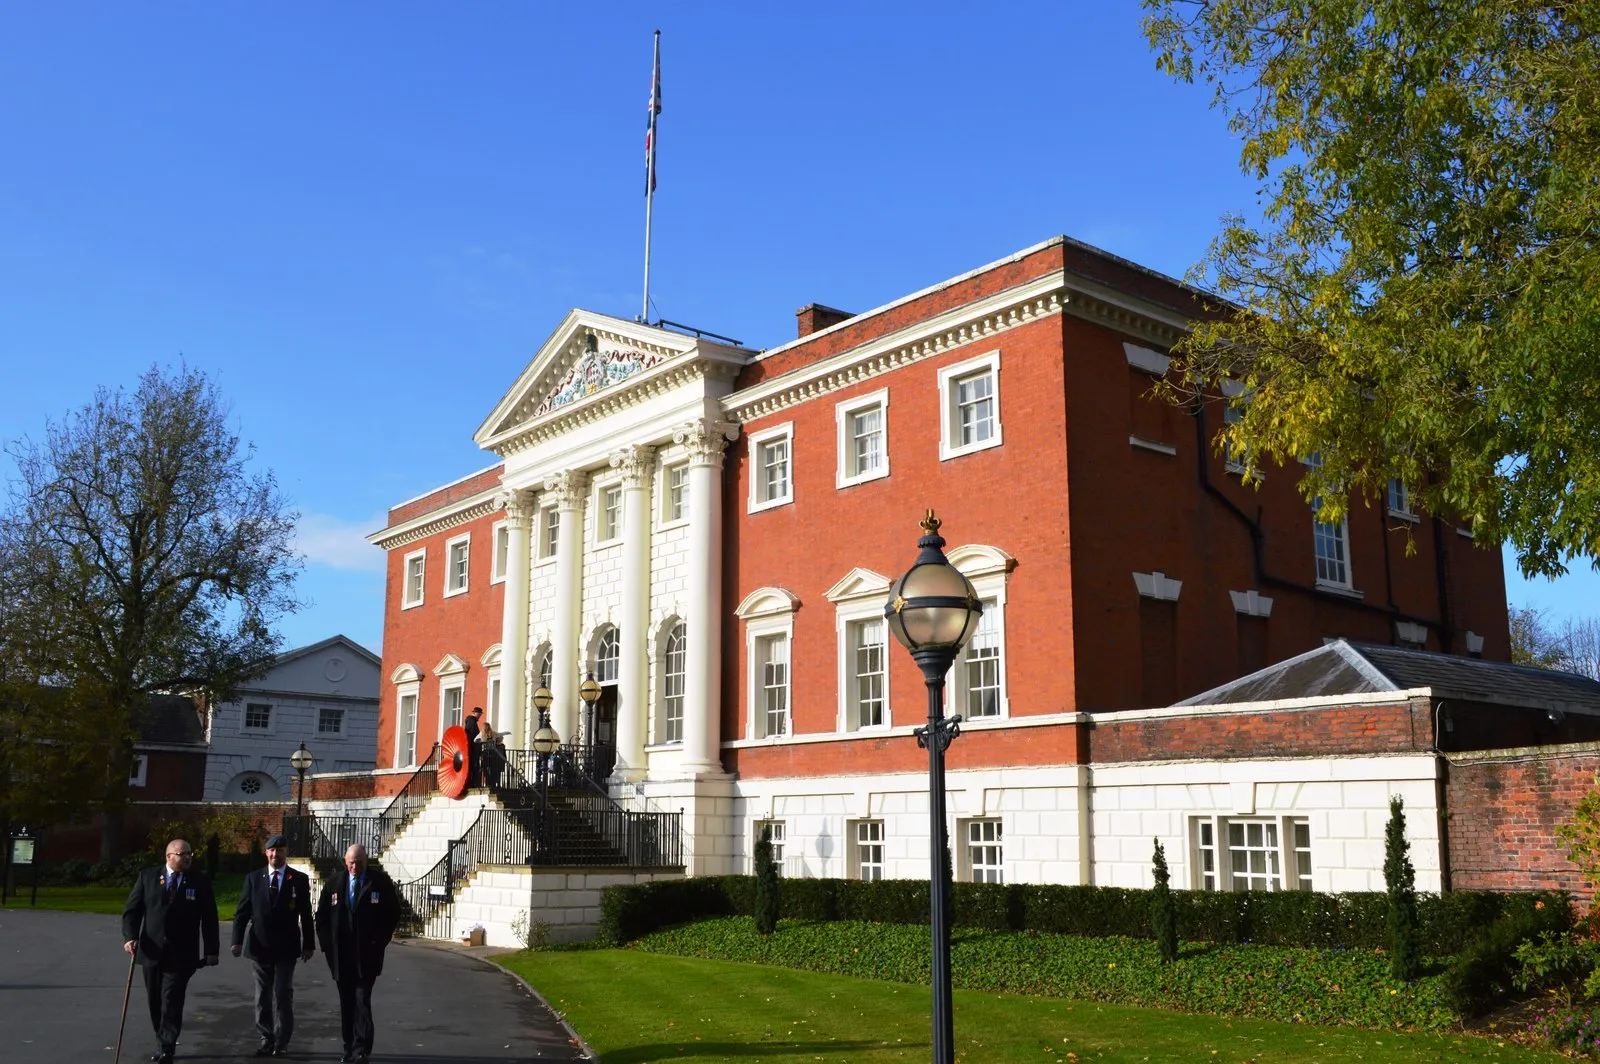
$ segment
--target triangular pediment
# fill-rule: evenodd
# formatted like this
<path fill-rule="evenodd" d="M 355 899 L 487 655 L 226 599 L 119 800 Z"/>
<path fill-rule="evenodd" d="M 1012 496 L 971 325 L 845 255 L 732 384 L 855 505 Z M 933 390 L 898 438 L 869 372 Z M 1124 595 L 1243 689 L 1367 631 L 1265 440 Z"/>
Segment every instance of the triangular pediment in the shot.
<path fill-rule="evenodd" d="M 479 446 L 493 450 L 502 441 L 533 422 L 544 420 L 681 358 L 702 345 L 695 338 L 648 325 L 577 309 L 571 311 L 538 351 L 473 436 Z"/>
<path fill-rule="evenodd" d="M 872 595 L 883 597 L 887 595 L 890 583 L 889 578 L 869 569 L 858 567 L 853 569 L 843 578 L 827 591 L 825 597 L 830 601 L 835 603 Z"/>

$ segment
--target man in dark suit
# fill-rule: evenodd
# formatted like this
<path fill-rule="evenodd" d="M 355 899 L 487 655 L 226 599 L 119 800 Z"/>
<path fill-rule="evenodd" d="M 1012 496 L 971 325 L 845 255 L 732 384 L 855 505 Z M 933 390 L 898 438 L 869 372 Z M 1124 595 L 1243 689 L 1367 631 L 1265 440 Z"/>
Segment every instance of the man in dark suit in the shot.
<path fill-rule="evenodd" d="M 345 872 L 332 878 L 322 889 L 316 916 L 317 937 L 339 991 L 344 1062 L 367 1062 L 373 1049 L 374 1030 L 370 997 L 374 982 L 381 973 L 385 951 L 398 924 L 402 908 L 392 880 L 380 869 L 368 867 L 366 848 L 358 844 L 350 846 L 345 855 Z"/>
<path fill-rule="evenodd" d="M 255 1018 L 261 1041 L 256 1056 L 287 1056 L 294 1025 L 293 1006 L 293 974 L 297 961 L 308 961 L 314 951 L 314 929 L 308 876 L 287 866 L 287 842 L 280 833 L 265 840 L 266 867 L 247 874 L 233 922 L 231 953 L 237 958 L 242 953 L 251 960 L 255 983 Z"/>
<path fill-rule="evenodd" d="M 475 706 L 462 723 L 467 736 L 468 786 L 473 787 L 481 786 L 482 763 L 479 739 L 483 714 L 483 708 Z"/>
<path fill-rule="evenodd" d="M 127 898 L 122 919 L 124 950 L 144 967 L 144 976 L 152 1024 L 159 1042 L 150 1060 L 170 1064 L 180 1036 L 187 983 L 198 966 L 218 964 L 219 933 L 217 909 L 211 883 L 203 873 L 192 871 L 193 847 L 183 839 L 174 839 L 165 846 L 165 866 L 142 871 Z"/>

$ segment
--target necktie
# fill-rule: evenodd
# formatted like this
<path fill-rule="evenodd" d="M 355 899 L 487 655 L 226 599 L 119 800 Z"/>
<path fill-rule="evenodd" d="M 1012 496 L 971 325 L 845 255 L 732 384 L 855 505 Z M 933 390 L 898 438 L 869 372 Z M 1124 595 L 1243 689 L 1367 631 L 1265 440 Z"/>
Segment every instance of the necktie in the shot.
<path fill-rule="evenodd" d="M 176 896 L 180 876 L 176 873 L 169 873 L 167 879 L 167 897 L 169 901 L 173 900 Z"/>
<path fill-rule="evenodd" d="M 278 899 L 280 886 L 279 877 L 280 873 L 276 870 L 274 870 L 271 877 L 270 894 L 270 900 L 275 905 Z"/>
<path fill-rule="evenodd" d="M 350 883 L 349 904 L 354 908 L 359 890 L 360 877 L 351 877 Z"/>

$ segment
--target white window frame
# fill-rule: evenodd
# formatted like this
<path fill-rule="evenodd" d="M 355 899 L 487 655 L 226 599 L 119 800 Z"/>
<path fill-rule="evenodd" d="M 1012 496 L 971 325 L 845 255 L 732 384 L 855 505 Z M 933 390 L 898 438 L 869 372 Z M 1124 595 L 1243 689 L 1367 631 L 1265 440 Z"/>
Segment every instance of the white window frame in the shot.
<path fill-rule="evenodd" d="M 537 526 L 534 533 L 537 545 L 535 564 L 554 564 L 559 545 L 559 508 L 553 503 L 539 507 L 537 511 Z"/>
<path fill-rule="evenodd" d="M 425 603 L 426 547 L 404 554 L 402 568 L 402 609 L 409 609 L 421 606 Z M 420 563 L 420 569 L 414 582 L 411 574 L 413 561 Z M 413 582 L 416 589 L 415 595 L 412 594 Z"/>
<path fill-rule="evenodd" d="M 534 690 L 543 687 L 548 690 L 553 680 L 553 669 L 554 665 L 553 646 L 547 642 L 539 644 L 532 657 L 532 681 Z"/>
<path fill-rule="evenodd" d="M 998 817 L 976 817 L 957 821 L 957 836 L 960 864 L 960 880 L 968 882 L 1005 883 L 1005 862 L 1003 821 Z M 996 861 L 974 861 L 975 851 L 980 851 L 986 859 L 991 849 Z M 988 839 L 974 836 L 993 835 Z"/>
<path fill-rule="evenodd" d="M 147 786 L 148 760 L 148 754 L 134 754 L 132 760 L 128 780 L 128 787 L 143 787 Z"/>
<path fill-rule="evenodd" d="M 1268 890 L 1312 890 L 1314 867 L 1308 817 L 1276 814 L 1226 815 L 1190 816 L 1187 826 L 1187 841 L 1190 857 L 1190 889 L 1212 891 L 1235 891 L 1234 852 L 1234 828 L 1241 828 L 1246 836 L 1246 846 L 1237 849 L 1241 852 L 1267 854 L 1267 866 L 1259 871 L 1245 871 L 1245 880 L 1265 880 Z M 1268 828 L 1276 836 L 1270 845 L 1249 846 L 1250 827 L 1261 827 L 1264 836 Z M 1299 846 L 1299 831 L 1303 827 L 1306 846 Z M 1212 857 L 1210 870 L 1205 867 L 1208 853 Z M 1205 834 L 1209 828 L 1211 842 L 1206 845 Z M 1304 871 L 1300 861 L 1302 854 L 1305 858 Z"/>
<path fill-rule="evenodd" d="M 745 624 L 746 666 L 745 701 L 745 736 L 750 739 L 779 738 L 765 735 L 764 723 L 762 639 L 782 635 L 787 641 L 789 656 L 787 684 L 788 694 L 787 727 L 784 735 L 793 734 L 794 655 L 794 613 L 800 604 L 798 598 L 788 591 L 777 587 L 761 587 L 747 595 L 734 612 Z"/>
<path fill-rule="evenodd" d="M 782 738 L 793 734 L 793 646 L 792 629 L 775 629 L 754 635 L 751 644 L 752 683 L 753 699 L 751 709 L 749 734 L 751 738 L 766 739 Z M 775 650 L 780 647 L 783 655 L 783 682 L 780 686 L 767 684 L 767 670 L 776 657 Z M 767 702 L 771 691 L 780 691 L 783 703 L 778 727 L 774 728 L 770 722 L 774 712 Z"/>
<path fill-rule="evenodd" d="M 749 467 L 751 476 L 748 500 L 748 512 L 753 513 L 793 503 L 795 495 L 794 485 L 795 463 L 793 422 L 787 422 L 749 434 Z M 769 495 L 767 491 L 763 452 L 770 446 L 781 441 L 785 447 L 785 478 L 782 492 Z"/>
<path fill-rule="evenodd" d="M 509 558 L 509 524 L 505 520 L 492 523 L 491 530 L 492 555 L 491 562 L 490 584 L 503 583 L 507 577 Z"/>
<path fill-rule="evenodd" d="M 316 710 L 316 734 L 320 736 L 329 736 L 342 737 L 345 733 L 345 726 L 347 715 L 346 709 L 342 707 L 318 706 Z M 323 725 L 323 713 L 338 713 L 338 728 L 330 730 L 324 730 Z"/>
<path fill-rule="evenodd" d="M 274 712 L 275 704 L 262 702 L 243 702 L 241 706 L 240 728 L 241 734 L 254 735 L 270 735 L 275 733 L 278 714 Z M 251 706 L 264 706 L 267 711 L 267 725 L 263 727 L 252 727 L 248 723 Z"/>
<path fill-rule="evenodd" d="M 940 460 L 943 461 L 1003 445 L 1000 375 L 1001 361 L 999 349 L 974 358 L 940 369 L 937 375 L 941 416 Z M 960 435 L 958 388 L 959 383 L 985 373 L 992 377 L 992 432 L 989 438 L 966 444 L 960 443 Z"/>
<path fill-rule="evenodd" d="M 486 714 L 493 721 L 498 721 L 502 716 L 499 711 L 502 679 L 501 674 L 501 665 L 486 666 Z"/>
<path fill-rule="evenodd" d="M 684 714 L 686 702 L 687 656 L 688 643 L 687 624 L 680 618 L 673 618 L 662 630 L 660 638 L 658 705 L 660 709 L 655 742 L 662 745 L 682 745 Z M 672 672 L 672 638 L 681 629 L 683 646 L 681 651 L 680 672 Z M 668 733 L 672 722 L 669 712 L 669 703 L 675 700 L 677 705 L 677 734 L 675 738 Z M 676 694 L 670 693 L 676 676 Z"/>
<path fill-rule="evenodd" d="M 674 528 L 687 524 L 689 517 L 688 509 L 689 497 L 689 463 L 685 461 L 662 463 L 660 471 L 659 497 L 661 501 L 658 528 L 663 529 Z M 676 474 L 682 477 L 680 494 L 675 504 L 673 496 L 673 478 Z M 675 505 L 678 512 L 673 514 Z"/>
<path fill-rule="evenodd" d="M 1415 524 L 1420 522 L 1420 515 L 1411 507 L 1409 490 L 1402 479 L 1392 477 L 1388 482 L 1386 493 L 1387 512 L 1391 517 Z"/>
<path fill-rule="evenodd" d="M 836 404 L 837 454 L 836 487 L 842 488 L 883 478 L 889 476 L 888 419 L 889 394 L 886 388 Z M 852 430 L 855 417 L 875 410 L 879 415 L 879 460 L 877 468 L 863 471 L 855 469 L 855 438 Z"/>
<path fill-rule="evenodd" d="M 433 671 L 438 678 L 438 705 L 437 738 L 441 740 L 445 729 L 452 725 L 446 722 L 448 693 L 458 692 L 461 700 L 460 705 L 461 720 L 454 723 L 463 723 L 467 710 L 465 695 L 466 663 L 454 654 L 447 654 Z"/>
<path fill-rule="evenodd" d="M 1312 499 L 1313 541 L 1316 586 L 1345 591 L 1353 590 L 1353 582 L 1348 521 L 1348 514 L 1336 524 L 1322 521 L 1316 516 L 1321 502 L 1321 496 Z M 1336 545 L 1341 556 L 1337 559 L 1323 557 L 1323 545 L 1325 541 Z M 1325 562 L 1330 569 L 1336 565 L 1343 570 L 1330 576 L 1322 575 Z"/>
<path fill-rule="evenodd" d="M 620 543 L 623 535 L 625 495 L 620 479 L 596 482 L 591 504 L 593 516 L 593 546 L 597 548 Z M 616 504 L 614 525 L 608 528 L 607 500 L 614 494 Z"/>
<path fill-rule="evenodd" d="M 620 627 L 614 624 L 605 623 L 595 632 L 590 654 L 593 675 L 598 683 L 608 686 L 619 683 L 621 650 Z M 615 655 L 611 657 L 601 657 L 607 645 L 608 637 Z"/>
<path fill-rule="evenodd" d="M 466 593 L 470 590 L 471 533 L 467 532 L 450 538 L 445 542 L 445 556 L 443 596 L 447 598 Z M 461 575 L 460 582 L 456 584 L 457 570 L 457 550 L 464 548 L 466 572 Z"/>
<path fill-rule="evenodd" d="M 967 664 L 972 640 L 963 645 L 954 662 L 945 687 L 945 711 L 947 715 L 959 714 L 964 721 L 1009 720 L 1008 653 L 1005 618 L 1008 574 L 1015 561 L 1008 554 L 993 547 L 981 545 L 964 545 L 947 553 L 950 562 L 968 578 L 984 608 L 984 612 L 994 626 L 994 634 L 999 650 L 999 683 L 997 713 L 975 717 L 968 714 Z"/>
<path fill-rule="evenodd" d="M 395 768 L 408 768 L 417 765 L 417 745 L 418 721 L 420 714 L 420 679 L 396 682 L 396 704 L 395 751 L 392 763 Z M 408 697 L 411 701 L 410 744 L 404 743 L 405 703 Z"/>
<path fill-rule="evenodd" d="M 878 881 L 886 878 L 886 834 L 883 819 L 863 819 L 849 822 L 847 827 L 849 847 L 849 873 L 852 878 L 863 881 Z"/>
<path fill-rule="evenodd" d="M 771 843 L 773 847 L 773 862 L 781 874 L 785 864 L 786 836 L 786 820 L 768 818 L 755 820 L 752 827 L 750 854 L 750 874 L 755 875 L 755 848 L 760 839 L 763 828 L 770 827 L 772 831 Z"/>

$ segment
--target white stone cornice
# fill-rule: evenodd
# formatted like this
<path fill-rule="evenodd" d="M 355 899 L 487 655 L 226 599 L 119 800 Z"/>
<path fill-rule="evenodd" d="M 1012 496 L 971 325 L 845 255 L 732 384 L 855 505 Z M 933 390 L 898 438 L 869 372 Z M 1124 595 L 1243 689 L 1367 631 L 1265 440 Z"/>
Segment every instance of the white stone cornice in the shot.
<path fill-rule="evenodd" d="M 702 418 L 688 423 L 675 430 L 673 436 L 674 442 L 685 447 L 691 464 L 700 464 L 721 466 L 727 445 L 738 437 L 739 426 L 731 422 Z"/>
<path fill-rule="evenodd" d="M 544 482 L 543 490 L 546 500 L 553 502 L 561 509 L 580 509 L 585 504 L 588 482 L 588 476 L 581 471 L 566 470 L 551 475 Z"/>
<path fill-rule="evenodd" d="M 404 546 L 494 512 L 497 508 L 497 489 L 479 493 L 451 505 L 379 531 L 367 537 L 369 542 L 386 550 Z"/>
<path fill-rule="evenodd" d="M 1162 349 L 1170 348 L 1187 333 L 1191 320 L 1175 310 L 1142 300 L 1106 285 L 1076 276 L 1067 278 L 1066 283 L 1073 296 L 1066 310 L 1070 315 L 1106 326 L 1122 333 L 1140 338 Z"/>
<path fill-rule="evenodd" d="M 648 488 L 654 466 L 654 448 L 640 445 L 629 445 L 612 453 L 608 460 L 611 467 L 622 472 L 624 486 L 631 489 Z"/>
<path fill-rule="evenodd" d="M 809 365 L 802 366 L 728 396 L 722 405 L 732 420 L 742 424 L 967 344 L 983 341 L 1018 326 L 1061 313 L 1068 300 L 1064 271 L 1058 269 L 1043 277 L 959 307 Z"/>

